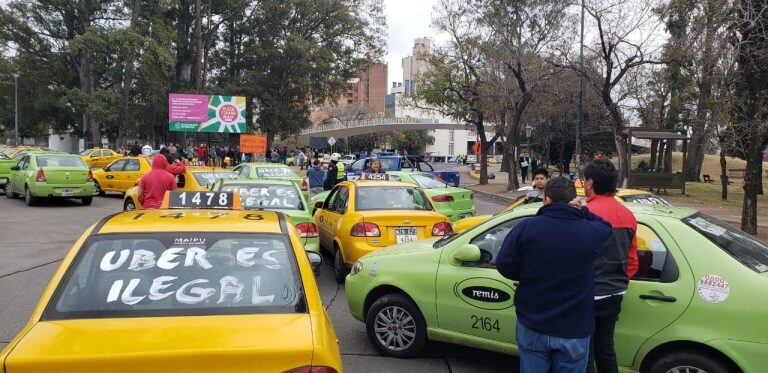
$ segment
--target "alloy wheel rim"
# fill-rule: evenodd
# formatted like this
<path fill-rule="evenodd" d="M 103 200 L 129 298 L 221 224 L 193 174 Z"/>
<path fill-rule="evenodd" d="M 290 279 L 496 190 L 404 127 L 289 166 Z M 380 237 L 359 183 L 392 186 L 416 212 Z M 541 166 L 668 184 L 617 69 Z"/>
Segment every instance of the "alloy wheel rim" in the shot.
<path fill-rule="evenodd" d="M 700 368 L 695 367 L 691 366 L 676 366 L 678 367 L 674 367 L 667 370 L 666 373 L 708 373 L 707 371 Z"/>
<path fill-rule="evenodd" d="M 407 349 L 412 346 L 416 338 L 416 324 L 414 318 L 403 308 L 396 306 L 387 306 L 378 312 L 374 321 L 374 332 L 379 343 L 387 349 L 393 351 L 402 351 Z"/>
<path fill-rule="evenodd" d="M 125 208 L 126 211 L 130 211 L 135 210 L 135 205 L 131 202 L 127 202 Z"/>
<path fill-rule="evenodd" d="M 94 189 L 93 194 L 94 196 L 99 195 L 101 191 L 98 182 L 94 184 Z"/>

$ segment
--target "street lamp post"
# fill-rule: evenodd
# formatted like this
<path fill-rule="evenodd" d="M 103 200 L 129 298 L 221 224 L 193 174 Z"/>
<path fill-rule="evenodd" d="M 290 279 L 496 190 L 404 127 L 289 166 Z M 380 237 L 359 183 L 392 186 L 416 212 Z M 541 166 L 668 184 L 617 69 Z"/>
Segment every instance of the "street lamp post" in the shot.
<path fill-rule="evenodd" d="M 584 68 L 583 61 L 584 39 L 585 5 L 583 0 L 581 2 L 580 40 L 579 59 L 580 70 L 581 70 L 579 75 L 578 98 L 578 110 L 576 128 L 575 160 L 576 170 L 576 177 L 580 177 L 581 167 L 581 133 L 583 118 L 583 80 Z"/>
<path fill-rule="evenodd" d="M 18 81 L 19 73 L 13 74 L 14 80 L 15 92 L 14 97 L 15 95 L 15 101 L 14 108 L 15 116 L 14 120 L 15 124 L 15 146 L 19 146 L 20 142 L 18 122 Z"/>
<path fill-rule="evenodd" d="M 527 124 L 525 128 L 525 129 L 527 144 L 526 143 L 528 153 L 530 158 L 532 151 L 531 153 L 530 142 L 530 137 L 534 128 L 528 124 Z"/>

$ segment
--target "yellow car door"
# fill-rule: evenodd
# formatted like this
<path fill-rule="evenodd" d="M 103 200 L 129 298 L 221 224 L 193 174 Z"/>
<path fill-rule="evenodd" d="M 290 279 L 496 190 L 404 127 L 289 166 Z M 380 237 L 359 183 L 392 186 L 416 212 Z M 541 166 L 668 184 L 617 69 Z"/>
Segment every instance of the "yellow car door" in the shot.
<path fill-rule="evenodd" d="M 126 164 L 125 170 L 121 174 L 119 180 L 120 185 L 119 190 L 123 192 L 138 184 L 138 182 L 142 174 L 141 169 L 141 162 L 143 161 L 137 158 L 133 158 L 128 160 Z"/>
<path fill-rule="evenodd" d="M 104 171 L 104 179 L 99 181 L 102 190 L 116 190 L 119 185 L 119 178 L 125 166 L 126 162 L 125 160 L 118 160 L 107 167 Z"/>
<path fill-rule="evenodd" d="M 104 167 L 108 165 L 117 158 L 115 157 L 115 153 L 110 150 L 101 150 L 101 156 L 98 160 L 98 166 L 96 167 Z"/>
<path fill-rule="evenodd" d="M 316 223 L 318 226 L 320 237 L 320 242 L 322 246 L 330 250 L 333 248 L 334 232 L 330 223 L 333 216 L 329 210 L 332 209 L 337 197 L 339 187 L 338 186 L 332 189 L 325 201 L 322 209 L 317 209 L 316 216 Z"/>
<path fill-rule="evenodd" d="M 95 150 L 89 154 L 89 162 L 87 162 L 92 168 L 104 167 L 99 165 L 102 163 L 100 161 L 102 152 L 100 151 L 102 150 Z"/>

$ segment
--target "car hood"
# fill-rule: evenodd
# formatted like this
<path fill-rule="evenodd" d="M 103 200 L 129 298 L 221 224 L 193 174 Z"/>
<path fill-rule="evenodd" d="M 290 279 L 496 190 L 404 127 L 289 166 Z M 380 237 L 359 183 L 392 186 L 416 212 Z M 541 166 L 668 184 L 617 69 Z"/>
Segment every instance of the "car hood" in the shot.
<path fill-rule="evenodd" d="M 312 329 L 309 314 L 271 314 L 183 317 L 163 317 L 108 319 L 89 319 L 40 322 L 31 328 L 5 359 L 6 373 L 25 372 L 79 371 L 84 372 L 133 372 L 138 367 L 151 371 L 211 372 L 216 371 L 241 372 L 267 372 L 284 371 L 311 364 L 313 350 Z"/>
<path fill-rule="evenodd" d="M 431 250 L 438 250 L 433 247 L 434 242 L 440 238 L 431 238 L 403 244 L 394 245 L 381 249 L 375 250 L 363 257 L 365 258 L 369 258 L 387 256 L 404 254 L 416 252 L 421 252 Z"/>

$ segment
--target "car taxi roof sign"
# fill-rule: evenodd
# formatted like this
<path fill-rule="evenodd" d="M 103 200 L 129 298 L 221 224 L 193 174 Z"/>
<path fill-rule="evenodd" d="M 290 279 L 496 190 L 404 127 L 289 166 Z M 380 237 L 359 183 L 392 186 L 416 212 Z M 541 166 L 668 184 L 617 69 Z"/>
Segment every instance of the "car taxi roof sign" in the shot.
<path fill-rule="evenodd" d="M 360 180 L 365 180 L 384 181 L 390 181 L 390 175 L 385 173 L 362 173 L 360 177 Z"/>
<path fill-rule="evenodd" d="M 216 209 L 239 210 L 243 209 L 238 193 L 230 191 L 169 191 L 165 193 L 160 209 Z"/>

